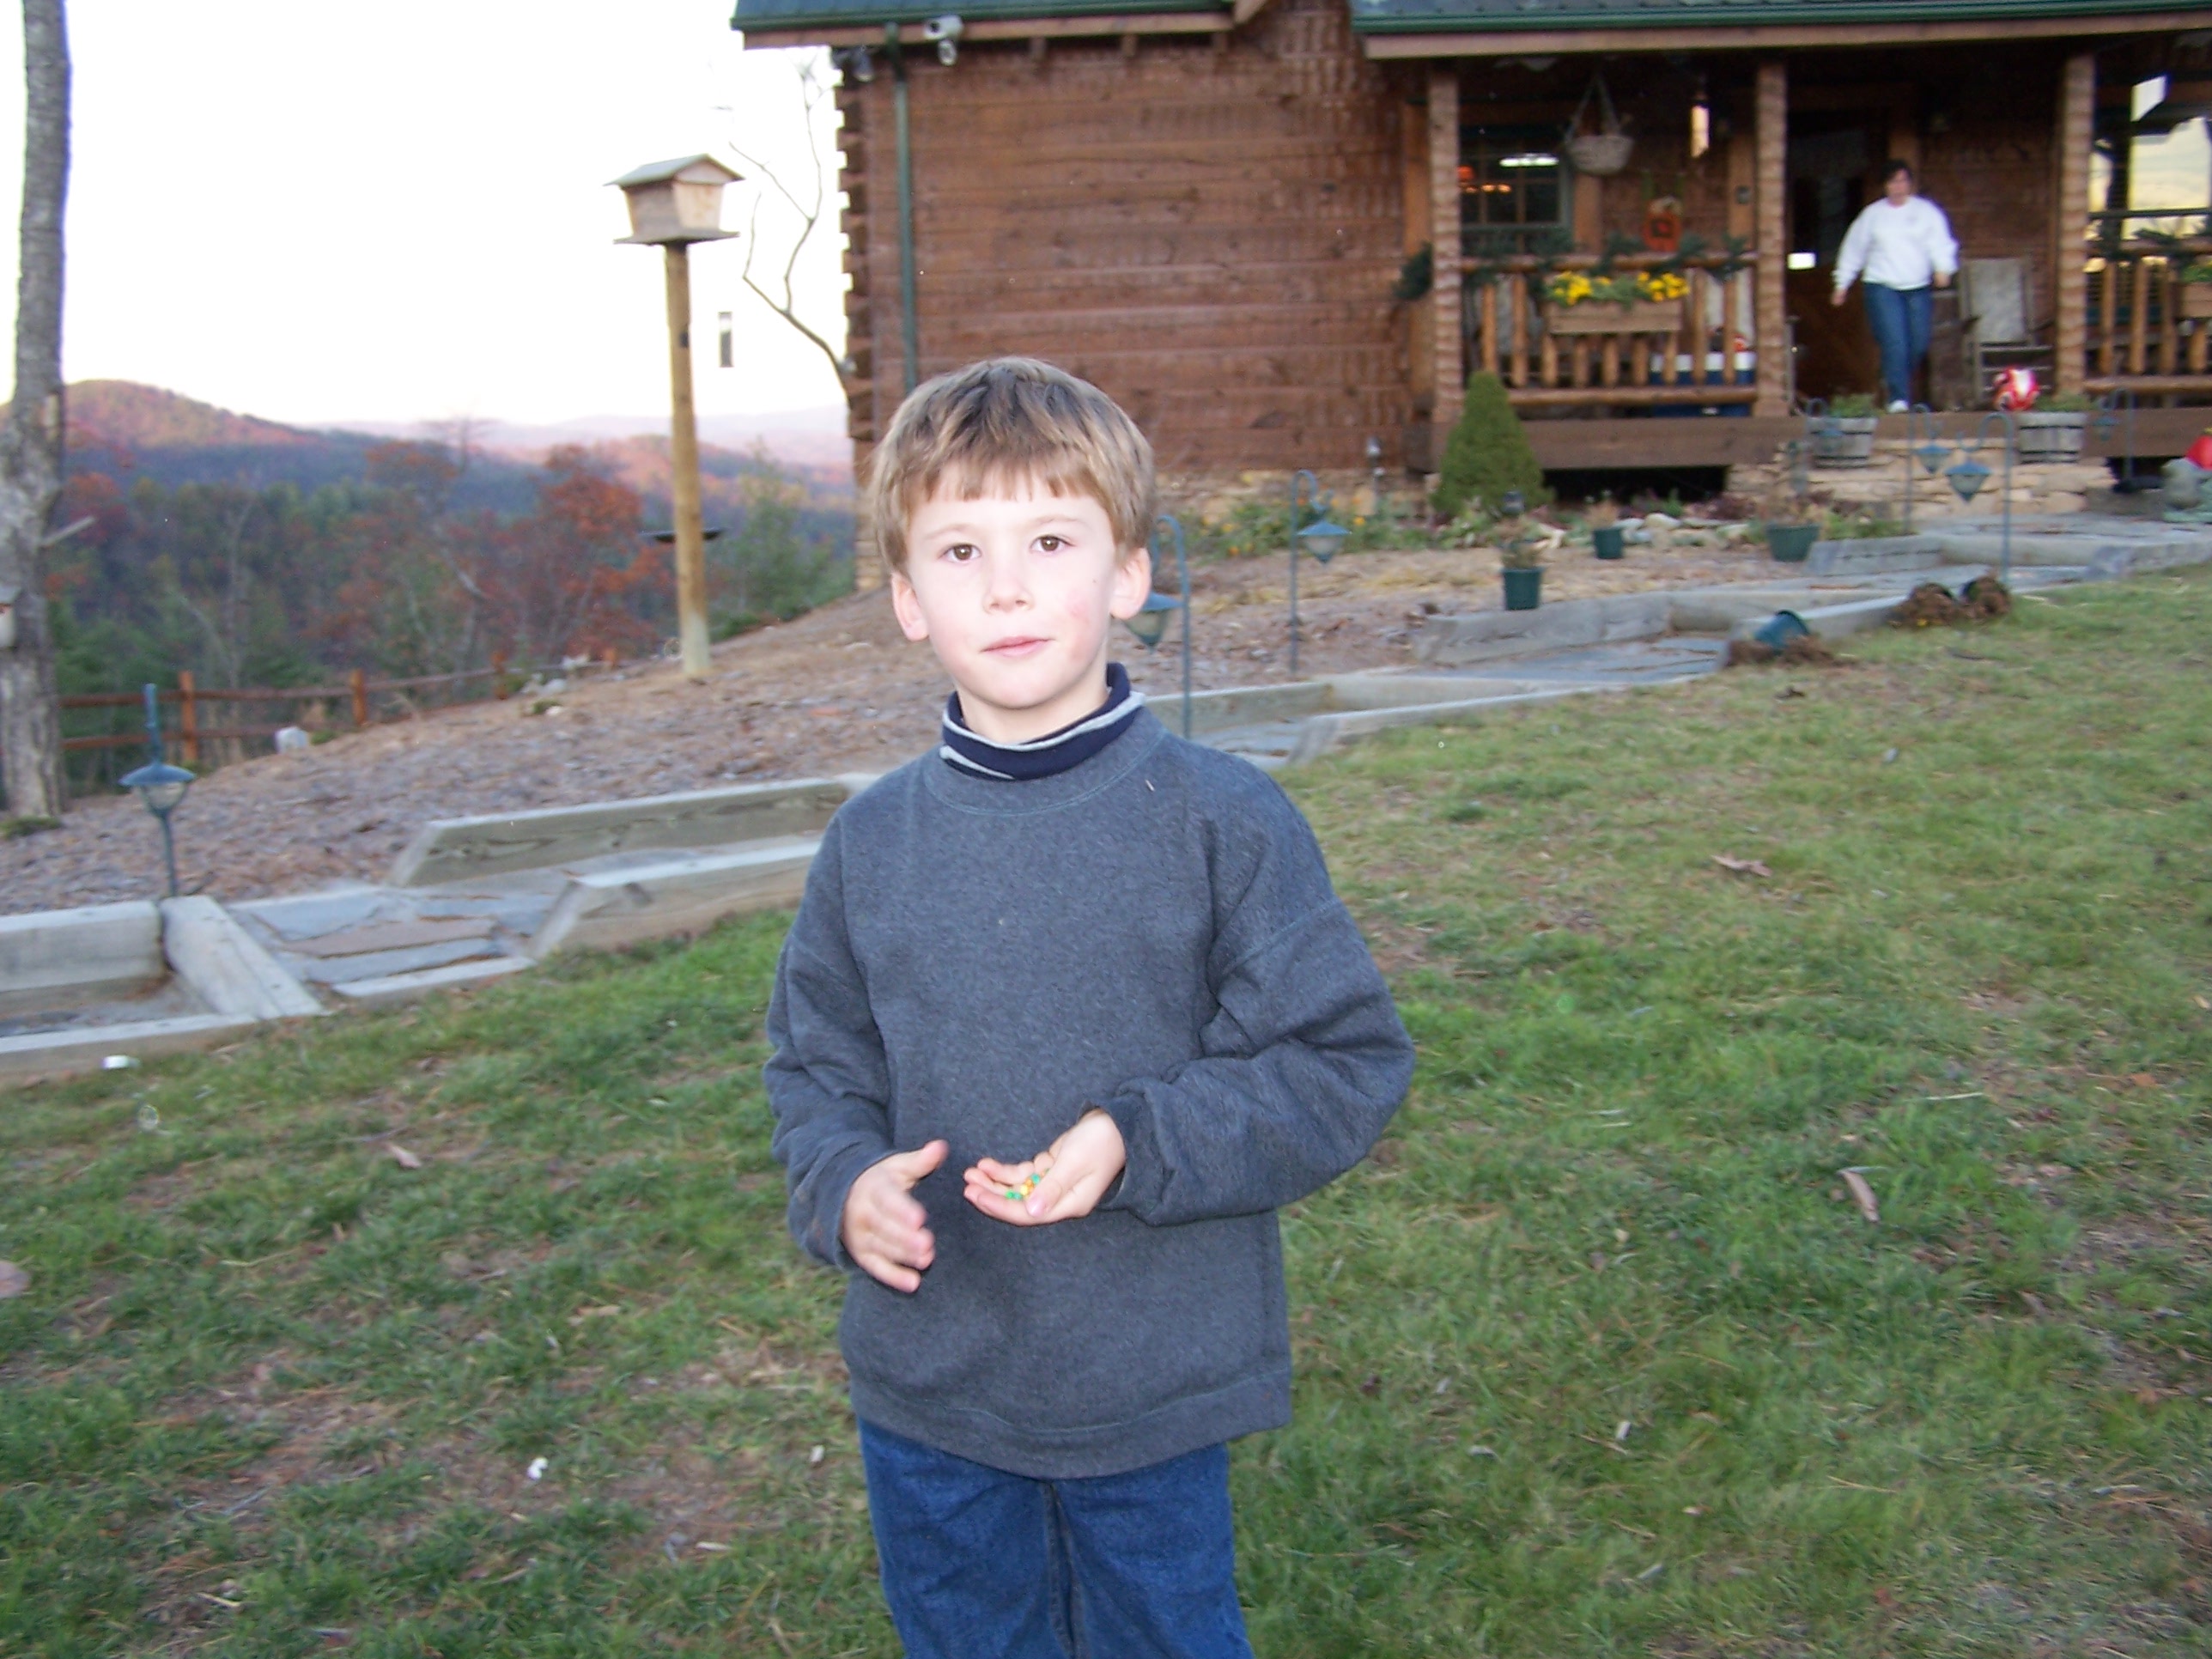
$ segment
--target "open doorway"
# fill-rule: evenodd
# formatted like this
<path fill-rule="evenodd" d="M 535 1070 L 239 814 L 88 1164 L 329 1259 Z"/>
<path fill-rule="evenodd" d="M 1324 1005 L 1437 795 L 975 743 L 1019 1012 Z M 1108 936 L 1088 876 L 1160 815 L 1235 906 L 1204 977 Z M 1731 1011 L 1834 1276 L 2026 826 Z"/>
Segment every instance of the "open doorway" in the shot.
<path fill-rule="evenodd" d="M 1851 223 L 1866 204 L 1879 195 L 1887 111 L 1793 111 L 1787 151 L 1789 260 L 1785 283 L 1788 309 L 1796 326 L 1797 393 L 1804 400 L 1879 392 L 1880 352 L 1856 292 L 1843 308 L 1832 305 L 1836 261 Z"/>

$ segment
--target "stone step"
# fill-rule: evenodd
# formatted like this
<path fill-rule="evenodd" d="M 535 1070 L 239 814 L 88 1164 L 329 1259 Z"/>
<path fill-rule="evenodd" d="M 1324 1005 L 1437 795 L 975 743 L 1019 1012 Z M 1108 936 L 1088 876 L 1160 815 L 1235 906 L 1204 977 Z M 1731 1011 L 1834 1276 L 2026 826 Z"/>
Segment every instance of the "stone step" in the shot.
<path fill-rule="evenodd" d="M 433 969 L 355 980 L 333 988 L 348 1004 L 366 1006 L 380 1006 L 410 1001 L 438 991 L 461 989 L 491 981 L 535 965 L 534 959 L 519 955 L 475 959 Z"/>

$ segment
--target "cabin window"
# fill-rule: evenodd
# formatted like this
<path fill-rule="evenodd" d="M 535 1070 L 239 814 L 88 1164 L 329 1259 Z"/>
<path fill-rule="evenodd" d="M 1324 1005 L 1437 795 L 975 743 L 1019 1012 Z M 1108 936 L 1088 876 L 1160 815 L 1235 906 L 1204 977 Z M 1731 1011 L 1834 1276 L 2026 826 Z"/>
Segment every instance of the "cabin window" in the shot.
<path fill-rule="evenodd" d="M 2212 110 L 2212 82 L 2160 76 L 2134 85 L 2126 105 L 2101 106 L 2091 171 L 2090 211 L 2106 234 L 2199 234 L 2212 207 L 2212 135 L 2208 135 L 2207 110 Z"/>
<path fill-rule="evenodd" d="M 1570 216 L 1566 168 L 1558 150 L 1559 130 L 1550 126 L 1464 126 L 1461 131 L 1459 177 L 1463 252 L 1474 258 L 1537 252 L 1556 243 Z"/>

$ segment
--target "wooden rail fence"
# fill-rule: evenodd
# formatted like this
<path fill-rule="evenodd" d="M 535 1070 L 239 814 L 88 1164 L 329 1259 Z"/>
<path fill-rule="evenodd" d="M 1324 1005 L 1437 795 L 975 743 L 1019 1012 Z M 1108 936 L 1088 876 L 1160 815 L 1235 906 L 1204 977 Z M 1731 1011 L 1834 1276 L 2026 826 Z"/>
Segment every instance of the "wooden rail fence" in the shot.
<path fill-rule="evenodd" d="M 1696 256 L 1682 263 L 1687 291 L 1680 301 L 1625 307 L 1595 300 L 1567 308 L 1551 301 L 1546 292 L 1551 270 L 1588 271 L 1601 262 L 1594 254 L 1571 254 L 1547 262 L 1532 256 L 1511 256 L 1491 263 L 1492 281 L 1468 281 L 1462 290 L 1462 327 L 1468 370 L 1498 374 L 1516 406 L 1713 404 L 1753 403 L 1757 393 L 1749 381 L 1758 346 L 1753 270 L 1756 252 Z M 1614 270 L 1627 274 L 1665 263 L 1662 254 L 1628 254 L 1614 260 Z"/>
<path fill-rule="evenodd" d="M 2212 285 L 2183 283 L 2182 273 L 2191 264 L 2212 263 L 2212 240 L 2191 240 L 2151 248 L 2134 244 L 2090 259 L 2088 269 L 2088 383 L 2093 392 L 2129 386 L 2143 392 L 2212 392 L 2212 362 L 2208 362 L 2208 347 L 2212 347 Z"/>
<path fill-rule="evenodd" d="M 591 669 L 612 669 L 619 660 L 611 651 L 601 659 L 511 671 L 503 653 L 495 653 L 490 666 L 451 673 L 373 680 L 356 669 L 342 684 L 275 688 L 201 688 L 191 670 L 179 671 L 175 688 L 156 691 L 157 702 L 177 711 L 173 729 L 164 735 L 177 744 L 184 765 L 199 764 L 203 743 L 269 739 L 291 720 L 269 725 L 205 723 L 216 708 L 243 704 L 289 705 L 295 713 L 307 703 L 343 703 L 350 716 L 350 728 L 358 732 L 376 722 L 376 700 L 442 690 L 457 692 L 478 682 L 489 682 L 489 696 L 502 699 L 510 693 L 504 683 L 514 675 L 574 676 Z M 147 742 L 143 726 L 126 732 L 64 737 L 63 748 L 69 752 L 137 747 Z M 143 708 L 143 692 L 65 695 L 58 701 L 64 711 Z M 454 696 L 450 701 L 479 700 Z"/>

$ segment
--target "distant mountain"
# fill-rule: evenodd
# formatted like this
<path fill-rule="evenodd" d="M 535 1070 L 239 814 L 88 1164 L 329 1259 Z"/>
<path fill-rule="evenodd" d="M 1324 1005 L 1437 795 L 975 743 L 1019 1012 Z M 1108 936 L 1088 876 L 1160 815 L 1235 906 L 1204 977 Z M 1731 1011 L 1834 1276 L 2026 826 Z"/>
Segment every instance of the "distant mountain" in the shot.
<path fill-rule="evenodd" d="M 357 433 L 310 430 L 227 410 L 164 389 L 120 380 L 78 382 L 67 389 L 69 471 L 106 472 L 125 486 L 143 477 L 171 489 L 187 483 L 233 483 L 257 489 L 287 483 L 305 491 L 366 478 L 369 455 L 384 440 Z M 528 511 L 535 499 L 534 470 L 514 459 L 480 457 L 455 495 L 460 506 L 507 513 Z"/>
<path fill-rule="evenodd" d="M 316 438 L 307 432 L 250 416 L 239 415 L 161 388 L 123 380 L 106 380 L 76 382 L 68 388 L 67 403 L 72 443 L 86 442 L 112 449 L 267 447 L 293 447 L 313 445 Z"/>
<path fill-rule="evenodd" d="M 161 388 L 118 380 L 73 384 L 68 391 L 69 463 L 71 472 L 105 472 L 125 487 L 142 477 L 171 489 L 185 483 L 235 483 L 258 489 L 288 483 L 304 491 L 367 478 L 371 452 L 391 442 L 451 442 L 459 434 L 451 424 L 366 422 L 340 429 L 310 429 L 227 410 Z M 667 522 L 670 484 L 665 422 L 630 417 L 599 417 L 541 428 L 491 422 L 466 428 L 471 460 L 455 495 L 459 507 L 526 514 L 535 505 L 538 462 L 556 444 L 580 445 L 645 497 L 647 520 Z M 843 437 L 842 410 L 757 418 L 725 417 L 702 424 L 702 492 L 710 514 L 727 522 L 738 505 L 740 479 L 760 470 L 756 444 L 805 486 L 810 506 L 837 518 L 849 516 L 852 491 L 849 442 Z"/>
<path fill-rule="evenodd" d="M 750 415 L 708 416 L 698 422 L 701 443 L 744 453 L 761 447 L 778 461 L 807 469 L 837 468 L 849 475 L 852 450 L 843 405 L 825 406 Z M 553 447 L 667 435 L 667 416 L 599 415 L 542 425 L 488 420 L 470 425 L 471 441 L 485 448 L 537 460 Z M 424 423 L 343 420 L 333 423 L 340 430 L 391 438 L 421 438 L 432 429 Z"/>

